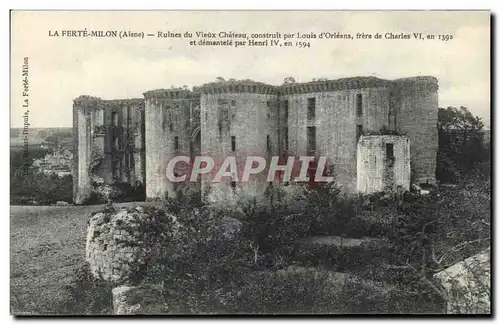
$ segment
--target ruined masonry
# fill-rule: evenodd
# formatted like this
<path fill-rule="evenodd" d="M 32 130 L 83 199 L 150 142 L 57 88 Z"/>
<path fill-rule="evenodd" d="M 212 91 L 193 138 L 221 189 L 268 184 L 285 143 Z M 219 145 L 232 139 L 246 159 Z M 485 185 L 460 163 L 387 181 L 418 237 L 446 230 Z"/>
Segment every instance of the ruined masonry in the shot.
<path fill-rule="evenodd" d="M 154 262 L 156 258 L 161 257 L 161 248 L 176 240 L 181 226 L 175 217 L 155 208 L 137 207 L 116 209 L 111 206 L 90 216 L 88 221 L 85 257 L 94 278 L 105 281 L 115 287 L 112 289 L 114 314 L 121 315 L 152 314 L 165 314 L 167 310 L 163 295 L 163 288 L 161 284 L 153 284 L 143 283 L 148 267 L 159 266 Z"/>
<path fill-rule="evenodd" d="M 395 189 L 409 189 L 410 185 L 410 145 L 409 140 L 406 136 L 384 135 L 378 136 L 361 136 L 358 143 L 357 154 L 357 188 L 360 192 L 367 193 L 386 191 L 392 192 Z"/>
<path fill-rule="evenodd" d="M 75 142 L 74 176 L 74 203 L 83 203 L 92 193 L 94 184 L 98 181 L 108 184 L 124 183 L 134 187 L 145 186 L 146 198 L 151 199 L 175 195 L 179 185 L 169 182 L 165 172 L 167 163 L 172 157 L 180 155 L 193 157 L 200 154 L 212 156 L 218 165 L 228 156 L 235 156 L 244 161 L 247 156 L 279 156 L 285 159 L 291 156 L 326 156 L 328 165 L 334 165 L 337 181 L 346 193 L 407 190 L 410 183 L 434 183 L 438 142 L 437 125 L 438 103 L 438 80 L 433 77 L 421 76 L 394 80 L 386 80 L 373 77 L 358 77 L 300 83 L 291 83 L 275 86 L 249 80 L 231 80 L 205 84 L 192 90 L 178 88 L 147 91 L 141 99 L 109 100 L 88 96 L 76 98 L 73 105 Z M 219 200 L 230 200 L 241 194 L 256 196 L 262 195 L 269 184 L 262 173 L 247 183 L 239 182 L 233 183 L 229 177 L 222 178 L 222 183 L 212 184 L 210 177 L 203 177 L 196 186 L 203 194 L 208 188 Z"/>
<path fill-rule="evenodd" d="M 166 241 L 173 240 L 180 226 L 174 216 L 166 215 L 162 212 L 151 208 L 135 207 L 128 209 L 108 209 L 92 215 L 88 222 L 86 246 L 86 260 L 89 264 L 91 272 L 95 278 L 118 285 L 127 284 L 131 285 L 137 283 L 144 272 L 144 268 L 155 253 L 155 248 L 163 246 Z"/>

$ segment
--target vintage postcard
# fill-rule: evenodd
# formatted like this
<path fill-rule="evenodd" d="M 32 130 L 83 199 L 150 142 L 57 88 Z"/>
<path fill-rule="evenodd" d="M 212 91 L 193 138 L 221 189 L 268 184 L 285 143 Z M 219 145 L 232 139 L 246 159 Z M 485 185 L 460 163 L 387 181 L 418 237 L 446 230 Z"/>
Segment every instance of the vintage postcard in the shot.
<path fill-rule="evenodd" d="M 12 315 L 155 315 L 302 314 L 314 315 L 387 314 L 491 314 L 490 262 L 491 224 L 490 50 L 491 12 L 485 11 L 12 11 L 11 16 L 10 200 L 10 306 Z"/>

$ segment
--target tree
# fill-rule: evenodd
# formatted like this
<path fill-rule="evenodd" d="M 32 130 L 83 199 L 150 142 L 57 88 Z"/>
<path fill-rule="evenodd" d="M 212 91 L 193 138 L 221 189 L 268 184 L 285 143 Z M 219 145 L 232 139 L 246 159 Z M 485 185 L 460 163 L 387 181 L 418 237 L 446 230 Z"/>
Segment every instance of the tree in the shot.
<path fill-rule="evenodd" d="M 462 106 L 458 109 L 454 107 L 440 108 L 438 114 L 438 124 L 439 146 L 437 176 L 440 181 L 456 182 L 463 174 L 470 172 L 478 163 L 487 160 L 488 150 L 484 143 L 484 125 L 480 118 L 472 114 L 467 108 Z"/>
<path fill-rule="evenodd" d="M 438 129 L 440 130 L 449 132 L 453 130 L 462 132 L 465 136 L 469 132 L 475 131 L 476 132 L 483 132 L 484 124 L 479 117 L 473 115 L 466 107 L 462 106 L 458 109 L 450 106 L 445 109 L 440 107 L 438 114 Z"/>
<path fill-rule="evenodd" d="M 284 78 L 284 79 L 283 83 L 286 84 L 296 83 L 296 81 L 294 77 L 288 77 Z"/>
<path fill-rule="evenodd" d="M 50 145 L 49 146 L 53 147 L 57 147 L 59 143 L 59 137 L 58 139 L 57 135 L 49 135 L 45 140 L 46 143 Z"/>

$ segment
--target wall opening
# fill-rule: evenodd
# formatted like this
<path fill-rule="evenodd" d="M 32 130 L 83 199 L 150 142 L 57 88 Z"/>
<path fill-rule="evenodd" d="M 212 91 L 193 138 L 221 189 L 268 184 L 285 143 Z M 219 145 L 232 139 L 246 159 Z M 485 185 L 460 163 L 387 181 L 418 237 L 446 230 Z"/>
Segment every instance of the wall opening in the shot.
<path fill-rule="evenodd" d="M 119 140 L 118 136 L 114 135 L 116 136 L 113 136 L 113 150 L 115 151 L 119 151 Z"/>
<path fill-rule="evenodd" d="M 307 101 L 307 118 L 310 119 L 314 119 L 315 117 L 316 99 L 317 98 L 308 98 Z"/>
<path fill-rule="evenodd" d="M 392 143 L 387 143 L 386 146 L 386 157 L 389 158 L 394 158 L 394 144 Z"/>
<path fill-rule="evenodd" d="M 394 166 L 395 157 L 394 156 L 394 144 L 392 143 L 386 143 L 386 152 L 387 166 L 390 167 Z"/>
<path fill-rule="evenodd" d="M 112 122 L 113 126 L 118 126 L 118 114 L 116 112 L 112 112 Z"/>
<path fill-rule="evenodd" d="M 190 155 L 193 156 L 200 152 L 201 150 L 201 133 L 200 128 L 198 128 L 194 131 L 194 135 L 192 135 L 190 142 Z"/>
<path fill-rule="evenodd" d="M 363 116 L 363 101 L 362 94 L 357 94 L 356 97 L 356 116 L 359 117 Z"/>
<path fill-rule="evenodd" d="M 363 126 L 361 125 L 357 125 L 356 128 L 356 142 L 360 141 L 359 140 L 359 139 L 363 133 Z"/>
<path fill-rule="evenodd" d="M 389 105 L 388 124 L 389 130 L 394 131 L 396 131 L 396 116 L 394 94 L 391 92 L 389 95 Z"/>
<path fill-rule="evenodd" d="M 174 150 L 177 150 L 175 151 L 179 150 L 179 138 L 178 136 L 174 136 Z"/>
<path fill-rule="evenodd" d="M 271 152 L 271 148 L 270 135 L 267 135 L 266 139 L 266 143 L 267 153 L 269 154 Z"/>
<path fill-rule="evenodd" d="M 308 127 L 307 128 L 307 149 L 309 154 L 315 154 L 316 148 L 316 127 L 312 126 Z"/>
<path fill-rule="evenodd" d="M 230 105 L 228 100 L 218 99 L 218 121 L 219 135 L 221 135 L 221 137 L 224 132 L 229 132 L 230 128 Z"/>
<path fill-rule="evenodd" d="M 112 164 L 112 168 L 113 178 L 116 180 L 120 179 L 121 175 L 120 164 L 118 161 L 113 161 Z"/>
<path fill-rule="evenodd" d="M 391 112 L 389 112 L 388 121 L 388 127 L 390 131 L 396 131 L 396 122 L 395 115 Z"/>
<path fill-rule="evenodd" d="M 234 152 L 236 149 L 236 138 L 235 136 L 231 136 L 231 150 Z"/>

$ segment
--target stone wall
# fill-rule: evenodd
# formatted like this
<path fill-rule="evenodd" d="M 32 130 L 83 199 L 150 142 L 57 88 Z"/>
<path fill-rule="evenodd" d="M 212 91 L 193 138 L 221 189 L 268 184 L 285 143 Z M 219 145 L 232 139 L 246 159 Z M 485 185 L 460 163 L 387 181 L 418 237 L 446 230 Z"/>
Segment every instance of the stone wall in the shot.
<path fill-rule="evenodd" d="M 349 78 L 274 86 L 248 80 L 209 83 L 193 89 L 159 89 L 144 93 L 145 109 L 132 117 L 141 130 L 135 137 L 135 147 L 145 151 L 134 152 L 133 158 L 122 157 L 121 164 L 128 167 L 132 161 L 132 177 L 122 174 L 118 176 L 122 181 L 131 179 L 145 181 L 147 198 L 163 198 L 167 192 L 170 196 L 175 196 L 177 185 L 169 182 L 166 176 L 166 166 L 169 160 L 177 155 L 193 156 L 193 148 L 199 140 L 201 154 L 212 156 L 216 162 L 216 169 L 227 156 L 239 156 L 238 166 L 243 165 L 247 156 L 254 155 L 264 157 L 294 155 L 326 156 L 328 165 L 334 165 L 338 182 L 346 193 L 355 193 L 357 189 L 357 140 L 362 135 L 395 133 L 407 135 L 411 142 L 411 158 L 412 180 L 417 183 L 435 182 L 436 155 L 438 146 L 437 130 L 438 88 L 437 80 L 433 77 L 415 77 L 391 81 L 372 77 Z M 97 120 L 107 124 L 117 108 L 119 125 L 129 120 L 131 106 L 125 105 L 123 101 L 109 101 L 102 116 L 89 114 L 94 108 L 105 102 L 95 98 L 83 97 L 75 100 L 74 108 L 75 146 L 75 202 L 81 202 L 83 197 L 88 196 L 90 177 L 84 169 L 91 161 L 89 147 L 102 148 L 105 152 L 108 141 L 104 139 L 93 139 L 90 135 Z M 244 186 L 247 193 L 258 195 L 264 192 L 268 182 L 263 171 L 262 178 L 246 184 L 240 182 L 232 183 L 227 176 L 220 185 L 214 186 L 208 180 L 204 181 L 203 188 L 216 188 L 220 191 L 215 197 L 233 199 Z M 307 133 L 315 126 L 316 140 L 314 152 L 309 152 Z M 104 159 L 101 167 L 103 177 L 107 176 L 113 165 L 112 161 Z M 308 104 L 310 97 L 315 99 L 314 118 L 308 117 Z M 199 108 L 200 115 L 192 114 Z M 145 164 L 144 173 L 139 172 Z M 288 108 L 286 117 L 285 102 Z M 196 133 L 200 140 L 195 139 Z"/>
<path fill-rule="evenodd" d="M 92 137 L 91 131 L 92 127 L 90 119 L 91 113 L 96 110 L 100 99 L 96 97 L 86 96 L 81 96 L 74 100 L 73 109 L 73 114 L 74 150 L 73 157 L 74 161 L 73 170 L 73 199 L 74 203 L 79 204 L 83 203 L 91 194 L 91 181 L 89 173 L 89 167 L 91 159 Z"/>
<path fill-rule="evenodd" d="M 435 177 L 437 153 L 438 149 L 438 132 L 437 128 L 438 114 L 438 82 L 436 78 L 432 77 L 416 77 L 414 78 L 401 79 L 395 81 L 399 92 L 398 99 L 398 104 L 399 110 L 397 119 L 399 130 L 410 138 L 412 144 L 411 148 L 412 166 L 412 183 L 435 183 L 436 179 Z"/>
<path fill-rule="evenodd" d="M 88 222 L 86 246 L 86 259 L 95 278 L 107 281 L 116 284 L 133 284 L 141 279 L 142 275 L 150 260 L 155 257 L 155 249 L 174 239 L 179 229 L 179 224 L 174 216 L 166 215 L 159 210 L 141 207 L 135 207 L 130 209 L 122 208 L 116 210 L 112 208 L 92 215 Z"/>
<path fill-rule="evenodd" d="M 383 191 L 388 192 L 396 192 L 399 187 L 403 190 L 409 190 L 410 186 L 410 144 L 409 139 L 403 136 L 387 135 L 377 135 L 373 136 L 362 136 L 358 142 L 357 155 L 357 192 L 370 193 Z M 393 144 L 393 159 L 387 156 L 387 144 Z"/>
<path fill-rule="evenodd" d="M 328 165 L 334 165 L 338 183 L 343 186 L 344 191 L 352 193 L 356 191 L 356 148 L 358 132 L 358 125 L 361 129 L 361 134 L 379 131 L 382 127 L 387 127 L 389 88 L 380 87 L 375 88 L 328 90 L 330 91 L 282 95 L 281 100 L 288 100 L 289 106 L 289 112 L 288 125 L 289 153 L 298 156 L 305 155 L 326 156 Z M 307 127 L 316 127 L 316 149 L 314 153 L 308 152 Z M 308 118 L 307 100 L 314 97 L 316 106 L 314 119 Z M 358 116 L 356 110 L 356 100 L 358 95 L 361 95 L 362 114 Z"/>
<path fill-rule="evenodd" d="M 144 112 L 142 99 L 118 100 L 103 100 L 96 97 L 82 96 L 74 100 L 74 173 L 75 180 L 74 185 L 74 203 L 79 204 L 83 203 L 92 195 L 94 182 L 103 182 L 107 184 L 120 183 L 127 183 L 133 186 L 143 184 L 144 178 L 145 145 L 143 135 L 143 120 Z"/>
<path fill-rule="evenodd" d="M 252 84 L 241 84 L 237 83 L 228 85 L 224 84 L 208 86 L 202 89 L 201 102 L 201 150 L 203 154 L 212 157 L 215 162 L 214 173 L 204 176 L 202 180 L 203 189 L 210 188 L 218 200 L 222 198 L 231 201 L 235 200 L 239 193 L 258 196 L 263 194 L 268 184 L 266 171 L 251 177 L 248 182 L 236 182 L 231 185 L 232 178 L 223 176 L 220 183 L 212 182 L 216 172 L 227 156 L 235 156 L 238 172 L 235 178 L 241 180 L 243 170 L 247 157 L 252 156 L 262 157 L 269 161 L 272 155 L 278 155 L 278 130 L 277 125 L 278 115 L 278 101 L 273 87 L 259 84 L 257 88 L 252 88 Z"/>
<path fill-rule="evenodd" d="M 160 89 L 144 93 L 145 99 L 145 137 L 147 154 L 146 165 L 146 183 L 147 181 L 146 194 L 146 198 L 162 198 L 167 194 L 171 197 L 175 197 L 175 185 L 168 180 L 166 174 L 166 169 L 168 161 L 177 155 L 191 156 L 191 152 L 194 145 L 193 132 L 199 122 L 193 120 L 193 112 L 199 104 L 199 95 L 188 90 L 178 89 Z"/>

